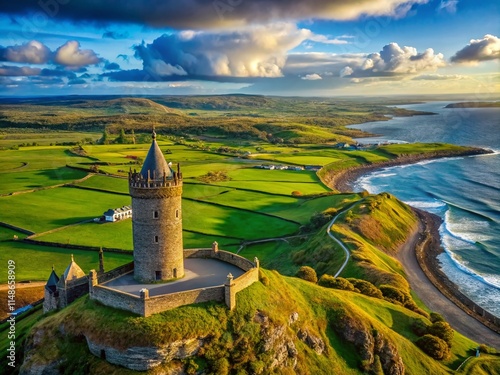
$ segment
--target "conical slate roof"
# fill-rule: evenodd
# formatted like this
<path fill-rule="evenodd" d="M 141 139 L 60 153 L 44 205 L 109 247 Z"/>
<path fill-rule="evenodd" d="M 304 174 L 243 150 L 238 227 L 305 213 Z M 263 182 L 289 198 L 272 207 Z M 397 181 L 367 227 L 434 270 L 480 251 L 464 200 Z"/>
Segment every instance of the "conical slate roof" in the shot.
<path fill-rule="evenodd" d="M 172 178 L 173 172 L 167 163 L 156 141 L 156 134 L 157 133 L 153 132 L 153 138 L 152 143 L 147 155 L 140 173 L 144 179 L 148 179 L 148 170 L 149 172 L 149 178 L 157 180 L 163 178 L 164 174 L 167 179 Z"/>
<path fill-rule="evenodd" d="M 52 292 L 55 292 L 57 289 L 57 284 L 59 280 L 59 278 L 55 272 L 54 267 L 53 267 L 51 273 L 45 286 L 46 289 Z"/>
<path fill-rule="evenodd" d="M 71 255 L 71 261 L 67 268 L 66 269 L 63 275 L 65 280 L 68 281 L 79 278 L 85 276 L 85 274 L 82 269 L 78 266 L 74 260 L 73 255 Z"/>

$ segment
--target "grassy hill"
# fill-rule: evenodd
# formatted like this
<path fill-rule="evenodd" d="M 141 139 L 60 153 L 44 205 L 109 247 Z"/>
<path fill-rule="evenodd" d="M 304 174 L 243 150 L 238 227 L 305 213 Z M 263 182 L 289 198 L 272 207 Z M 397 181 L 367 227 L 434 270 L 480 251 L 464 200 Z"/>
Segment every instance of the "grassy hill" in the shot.
<path fill-rule="evenodd" d="M 127 374 L 132 372 L 110 364 L 88 353 L 85 337 L 100 344 L 120 349 L 131 346 L 164 348 L 194 339 L 199 347 L 196 355 L 164 364 L 146 373 L 157 374 L 183 368 L 189 373 L 204 371 L 209 374 L 345 374 L 378 373 L 435 374 L 448 374 L 470 355 L 477 344 L 456 333 L 453 339 L 451 356 L 445 361 L 434 361 L 414 345 L 416 337 L 410 326 L 417 320 L 426 319 L 400 306 L 352 292 L 324 288 L 306 281 L 281 275 L 274 271 L 261 270 L 261 281 L 238 294 L 236 308 L 232 313 L 220 304 L 203 304 L 187 306 L 145 318 L 138 317 L 129 313 L 100 305 L 84 297 L 67 308 L 40 321 L 31 332 L 28 345 L 26 368 L 53 366 L 64 374 Z M 486 356 L 490 368 L 499 370 L 500 362 L 498 357 Z"/>

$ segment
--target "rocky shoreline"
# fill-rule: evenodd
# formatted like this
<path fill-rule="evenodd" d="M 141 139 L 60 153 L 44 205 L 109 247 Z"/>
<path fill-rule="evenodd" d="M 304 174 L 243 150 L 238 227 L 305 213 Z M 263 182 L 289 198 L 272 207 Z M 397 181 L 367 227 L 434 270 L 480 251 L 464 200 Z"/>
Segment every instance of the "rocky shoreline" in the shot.
<path fill-rule="evenodd" d="M 413 208 L 423 227 L 423 232 L 415 248 L 415 255 L 420 267 L 428 279 L 442 294 L 470 316 L 474 318 L 493 331 L 500 334 L 500 319 L 488 312 L 464 295 L 459 289 L 446 275 L 441 269 L 438 257 L 444 250 L 441 244 L 439 228 L 443 220 L 438 216 L 425 211 Z"/>
<path fill-rule="evenodd" d="M 436 257 L 443 252 L 439 231 L 442 220 L 438 216 L 419 209 L 413 209 L 420 221 L 421 231 L 414 252 L 419 265 L 427 278 L 444 296 L 466 313 L 497 334 L 500 334 L 500 319 L 494 316 L 476 304 L 463 294 L 454 283 L 450 281 L 440 268 L 440 262 Z M 421 161 L 447 157 L 468 156 L 493 153 L 492 151 L 478 148 L 475 148 L 460 152 L 455 152 L 428 154 L 422 154 L 402 156 L 386 162 L 378 163 L 347 169 L 325 177 L 325 181 L 332 188 L 342 192 L 352 191 L 353 184 L 362 176 L 374 171 L 384 168 L 417 163 Z"/>

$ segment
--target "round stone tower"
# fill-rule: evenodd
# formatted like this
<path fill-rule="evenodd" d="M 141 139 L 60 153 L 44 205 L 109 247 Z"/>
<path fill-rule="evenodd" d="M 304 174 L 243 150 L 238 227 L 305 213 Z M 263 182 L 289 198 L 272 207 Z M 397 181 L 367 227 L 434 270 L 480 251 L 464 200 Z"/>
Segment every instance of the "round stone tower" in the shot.
<path fill-rule="evenodd" d="M 156 135 L 153 131 L 153 138 L 152 143 L 140 172 L 129 172 L 129 189 L 132 200 L 132 212 L 134 256 L 134 276 L 136 280 L 145 283 L 180 278 L 184 276 L 184 260 L 183 253 L 181 200 L 182 190 L 182 176 L 178 165 L 177 172 L 173 171 L 167 163 L 156 141 Z"/>

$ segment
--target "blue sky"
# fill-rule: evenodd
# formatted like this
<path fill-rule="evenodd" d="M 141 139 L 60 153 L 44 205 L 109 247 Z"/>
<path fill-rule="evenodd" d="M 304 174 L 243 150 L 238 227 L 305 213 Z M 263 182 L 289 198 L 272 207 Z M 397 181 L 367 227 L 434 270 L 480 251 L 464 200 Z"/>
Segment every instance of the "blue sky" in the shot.
<path fill-rule="evenodd" d="M 219 94 L 233 92 L 274 95 L 396 95 L 456 93 L 498 94 L 500 87 L 500 12 L 498 1 L 450 0 L 360 0 L 353 2 L 342 0 L 188 0 L 183 2 L 168 0 L 20 0 L 0 4 L 0 96 L 13 96 L 79 94 L 85 95 L 108 94 L 144 95 L 157 94 Z"/>

